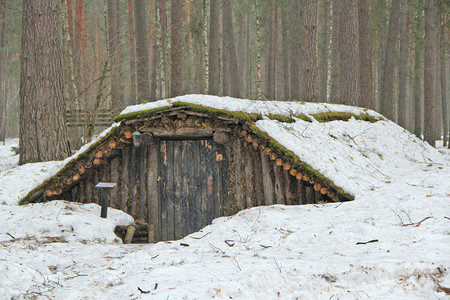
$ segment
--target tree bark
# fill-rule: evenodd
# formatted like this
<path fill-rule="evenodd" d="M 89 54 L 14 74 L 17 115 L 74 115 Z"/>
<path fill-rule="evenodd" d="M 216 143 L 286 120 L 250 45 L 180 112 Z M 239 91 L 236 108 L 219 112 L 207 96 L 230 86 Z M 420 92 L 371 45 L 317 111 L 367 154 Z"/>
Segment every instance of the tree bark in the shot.
<path fill-rule="evenodd" d="M 120 77 L 121 71 L 120 39 L 118 27 L 118 15 L 117 0 L 107 0 L 108 26 L 108 50 L 110 65 L 111 99 L 111 105 L 114 110 L 120 110 L 125 106 L 124 101 L 124 97 L 122 85 Z"/>
<path fill-rule="evenodd" d="M 224 69 L 226 68 L 228 71 L 229 89 L 230 96 L 235 97 L 240 97 L 240 86 L 238 74 L 238 66 L 234 38 L 234 34 L 232 12 L 232 0 L 223 0 L 223 23 L 224 27 L 223 34 L 223 38 L 225 41 L 225 48 L 222 50 L 226 53 L 227 61 L 227 65 L 224 64 Z"/>
<path fill-rule="evenodd" d="M 282 77 L 283 85 L 283 100 L 287 101 L 286 100 L 290 99 L 289 82 L 289 42 L 290 44 L 289 37 L 289 29 L 290 25 L 288 21 L 288 15 L 289 9 L 285 7 L 282 7 L 281 12 L 281 33 L 282 31 L 281 44 L 282 67 L 283 71 Z"/>
<path fill-rule="evenodd" d="M 395 59 L 397 51 L 398 33 L 398 25 L 400 1 L 393 1 L 391 7 L 391 12 L 389 24 L 388 36 L 387 40 L 386 47 L 384 62 L 384 72 L 381 91 L 380 102 L 380 110 L 383 115 L 387 118 L 395 122 L 395 115 L 394 86 L 394 71 Z"/>
<path fill-rule="evenodd" d="M 319 14 L 320 18 L 319 19 L 319 59 L 318 63 L 319 71 L 319 93 L 318 91 L 319 98 L 319 102 L 327 102 L 328 71 L 328 48 L 329 50 L 328 42 L 329 14 L 330 0 L 321 0 L 319 10 L 320 10 Z"/>
<path fill-rule="evenodd" d="M 359 58 L 358 35 L 358 19 L 357 2 L 350 0 L 340 1 L 339 32 L 340 63 L 339 66 L 340 104 L 357 105 L 359 102 Z"/>
<path fill-rule="evenodd" d="M 157 99 L 152 99 L 150 93 L 149 70 L 149 62 L 147 49 L 148 45 L 148 36 L 146 15 L 145 8 L 145 1 L 138 0 L 134 0 L 134 18 L 136 41 L 136 69 L 137 91 L 137 102 L 148 101 L 154 101 Z"/>
<path fill-rule="evenodd" d="M 383 86 L 384 71 L 385 65 L 385 61 L 387 34 L 387 17 L 386 13 L 387 7 L 386 9 L 387 0 L 378 0 L 377 5 L 377 42 L 378 40 L 377 51 L 378 55 L 377 62 L 377 99 L 376 106 L 381 105 L 381 90 Z"/>
<path fill-rule="evenodd" d="M 7 41 L 6 40 L 6 33 L 8 18 L 7 9 L 8 11 L 8 0 L 2 0 L 0 4 L 1 14 L 0 27 L 1 25 L 0 32 L 0 49 L 3 49 L 0 53 L 0 140 L 5 144 L 6 134 L 6 114 L 4 112 L 6 105 L 6 97 L 3 97 L 6 95 L 5 88 L 5 78 L 6 54 L 3 50 L 6 46 Z"/>
<path fill-rule="evenodd" d="M 303 62 L 303 94 L 302 99 L 303 101 L 316 102 L 318 99 L 318 68 L 316 48 L 317 48 L 317 18 L 318 0 L 304 0 L 303 23 L 303 33 L 304 33 L 302 46 Z"/>
<path fill-rule="evenodd" d="M 300 50 L 301 48 L 301 25 L 302 21 L 301 14 L 301 10 L 299 0 L 292 0 L 291 32 L 291 36 L 290 43 L 291 41 L 290 68 L 290 79 L 291 89 L 290 93 L 291 97 L 291 100 L 300 100 L 301 95 L 300 92 L 300 67 L 299 62 L 301 58 Z"/>
<path fill-rule="evenodd" d="M 171 55 L 171 69 L 170 96 L 174 97 L 178 96 L 182 94 L 182 71 L 183 55 L 182 42 L 183 38 L 182 27 L 182 19 L 183 15 L 182 11 L 183 5 L 183 0 L 171 0 L 171 47 L 170 51 Z"/>
<path fill-rule="evenodd" d="M 435 132 L 436 104 L 434 87 L 435 89 L 435 46 L 434 48 L 435 39 L 434 35 L 435 31 L 435 13 L 434 0 L 427 0 L 425 3 L 425 40 L 424 75 L 424 140 L 428 142 L 431 146 L 435 147 Z"/>
<path fill-rule="evenodd" d="M 267 69 L 266 86 L 266 90 L 265 94 L 267 99 L 274 100 L 275 98 L 275 38 L 275 28 L 274 30 L 275 24 L 274 17 L 276 13 L 276 9 L 274 0 L 269 1 L 268 9 L 269 21 L 268 19 L 269 26 L 268 39 L 267 46 L 268 44 L 266 60 Z"/>
<path fill-rule="evenodd" d="M 440 67 L 441 77 L 441 105 L 442 109 L 443 131 L 443 145 L 444 147 L 447 143 L 450 149 L 450 139 L 448 112 L 448 85 L 449 81 L 447 69 L 448 63 L 448 30 L 449 22 L 448 24 L 449 16 L 445 12 L 445 10 L 441 10 L 441 18 L 440 52 L 440 59 L 441 63 Z"/>
<path fill-rule="evenodd" d="M 138 104 L 136 96 L 136 65 L 135 42 L 134 34 L 133 7 L 133 0 L 128 0 L 127 12 L 128 14 L 128 29 L 129 45 L 129 49 L 130 81 L 130 104 Z"/>
<path fill-rule="evenodd" d="M 340 96 L 339 89 L 339 65 L 340 57 L 339 52 L 340 54 L 339 45 L 339 20 L 340 10 L 339 12 L 340 4 L 340 0 L 332 0 L 332 38 L 331 61 L 330 88 L 330 103 L 339 103 Z"/>
<path fill-rule="evenodd" d="M 423 19 L 422 15 L 423 7 L 423 2 L 419 1 L 418 5 L 419 7 L 418 12 L 416 12 L 415 20 L 414 35 L 414 85 L 413 89 L 414 97 L 414 133 L 417 137 L 421 138 L 422 132 L 423 114 L 422 87 L 423 77 L 422 79 L 423 71 L 423 39 L 422 34 Z"/>
<path fill-rule="evenodd" d="M 375 101 L 373 84 L 372 61 L 372 45 L 371 40 L 370 17 L 370 0 L 359 0 L 358 5 L 358 9 L 359 13 L 358 17 L 359 27 L 359 46 L 360 82 L 360 97 L 361 101 L 358 105 L 375 110 Z"/>
<path fill-rule="evenodd" d="M 60 10 L 60 0 L 23 0 L 22 5 L 23 16 L 22 21 L 20 100 L 20 164 L 31 162 L 55 160 L 61 160 L 67 157 L 69 153 L 64 97 L 63 71 L 61 57 Z"/>
<path fill-rule="evenodd" d="M 407 93 L 406 95 L 407 87 L 407 73 L 408 69 L 407 65 L 408 59 L 408 37 L 407 30 L 408 26 L 407 21 L 407 9 L 408 5 L 407 0 L 401 0 L 400 7 L 399 30 L 400 28 L 400 46 L 399 63 L 398 67 L 399 71 L 399 95 L 397 115 L 398 115 L 398 124 L 404 128 L 406 128 L 407 124 L 406 112 L 407 108 L 406 101 Z"/>
<path fill-rule="evenodd" d="M 209 60 L 209 72 L 208 93 L 211 95 L 219 95 L 220 86 L 219 67 L 219 8 L 220 10 L 219 0 L 210 0 L 210 21 L 209 44 L 209 50 L 208 54 Z"/>

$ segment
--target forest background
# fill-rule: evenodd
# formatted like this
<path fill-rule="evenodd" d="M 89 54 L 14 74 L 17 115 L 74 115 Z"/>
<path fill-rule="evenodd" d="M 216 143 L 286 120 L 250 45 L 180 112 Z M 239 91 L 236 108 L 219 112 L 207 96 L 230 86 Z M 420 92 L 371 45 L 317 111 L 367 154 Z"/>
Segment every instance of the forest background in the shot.
<path fill-rule="evenodd" d="M 448 92 L 450 66 L 449 51 L 449 1 L 442 0 L 239 0 L 51 0 L 57 9 L 57 32 L 60 38 L 61 80 L 66 113 L 64 122 L 68 123 L 73 150 L 90 140 L 100 122 L 110 123 L 111 117 L 128 105 L 193 93 L 269 100 L 326 102 L 356 105 L 376 110 L 433 145 L 436 140 L 444 139 L 444 145 L 448 144 L 449 101 Z M 0 0 L 0 140 L 19 136 L 21 64 L 25 55 L 21 40 L 24 27 L 22 20 L 33 20 L 36 10 L 25 10 L 22 1 Z"/>

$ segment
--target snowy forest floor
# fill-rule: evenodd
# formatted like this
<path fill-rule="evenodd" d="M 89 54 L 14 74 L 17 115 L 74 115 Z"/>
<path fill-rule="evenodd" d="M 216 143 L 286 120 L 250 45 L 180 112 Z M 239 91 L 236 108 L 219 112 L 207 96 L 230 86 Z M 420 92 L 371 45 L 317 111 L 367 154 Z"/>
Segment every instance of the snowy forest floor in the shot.
<path fill-rule="evenodd" d="M 215 219 L 213 224 L 178 241 L 139 245 L 121 245 L 113 233 L 114 226 L 133 223 L 131 217 L 120 211 L 110 209 L 108 219 L 99 219 L 100 207 L 95 204 L 79 204 L 60 201 L 18 207 L 17 202 L 38 178 L 53 168 L 60 166 L 60 162 L 37 163 L 18 166 L 18 157 L 11 150 L 19 141 L 9 140 L 6 146 L 0 145 L 0 299 L 211 299 L 435 299 L 448 299 L 450 290 L 450 151 L 440 148 L 448 163 L 432 163 L 410 162 L 416 167 L 408 175 L 395 178 L 358 197 L 352 202 L 315 205 L 291 206 L 276 205 L 245 210 L 233 216 Z"/>

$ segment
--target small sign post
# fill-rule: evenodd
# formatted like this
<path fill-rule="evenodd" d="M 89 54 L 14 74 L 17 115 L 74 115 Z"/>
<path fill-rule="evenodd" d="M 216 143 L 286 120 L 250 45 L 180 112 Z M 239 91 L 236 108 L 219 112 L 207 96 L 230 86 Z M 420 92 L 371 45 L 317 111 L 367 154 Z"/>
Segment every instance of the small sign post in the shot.
<path fill-rule="evenodd" d="M 101 215 L 99 215 L 103 218 L 107 218 L 107 211 L 109 194 L 110 190 L 114 188 L 118 184 L 114 183 L 104 182 L 100 182 L 94 187 L 101 189 Z"/>

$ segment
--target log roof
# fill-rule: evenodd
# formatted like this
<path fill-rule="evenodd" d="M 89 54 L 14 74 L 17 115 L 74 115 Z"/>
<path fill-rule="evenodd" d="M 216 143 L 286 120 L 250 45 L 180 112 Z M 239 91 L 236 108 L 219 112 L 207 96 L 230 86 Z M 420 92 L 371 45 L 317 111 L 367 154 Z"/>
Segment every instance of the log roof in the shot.
<path fill-rule="evenodd" d="M 98 139 L 85 146 L 73 156 L 65 161 L 64 166 L 55 174 L 47 179 L 21 199 L 20 204 L 32 203 L 54 198 L 75 186 L 79 181 L 86 177 L 89 172 L 120 153 L 120 149 L 132 143 L 132 133 L 136 130 L 145 131 L 145 127 L 152 122 L 158 121 L 161 130 L 160 134 L 177 136 L 184 127 L 206 130 L 225 128 L 231 124 L 238 126 L 240 137 L 250 143 L 256 148 L 262 149 L 272 160 L 290 170 L 290 174 L 300 180 L 306 180 L 328 193 L 329 197 L 335 201 L 344 201 L 353 200 L 354 196 L 342 186 L 336 185 L 332 180 L 316 169 L 312 163 L 304 161 L 296 154 L 295 149 L 291 149 L 280 143 L 276 136 L 272 136 L 256 125 L 259 121 L 270 120 L 283 124 L 290 124 L 298 121 L 305 122 L 325 122 L 337 120 L 346 121 L 350 119 L 361 120 L 369 122 L 376 122 L 383 119 L 380 115 L 372 111 L 354 107 L 324 104 L 307 104 L 299 102 L 276 102 L 233 99 L 232 104 L 228 103 L 231 98 L 196 95 L 191 95 L 172 99 L 163 100 L 151 103 L 129 107 L 115 118 L 116 123 L 102 133 Z M 183 117 L 187 115 L 201 117 L 210 121 L 214 120 L 214 125 L 183 124 Z M 176 121 L 169 125 L 164 125 L 163 119 L 176 116 Z M 181 120 L 177 126 L 177 120 Z"/>

